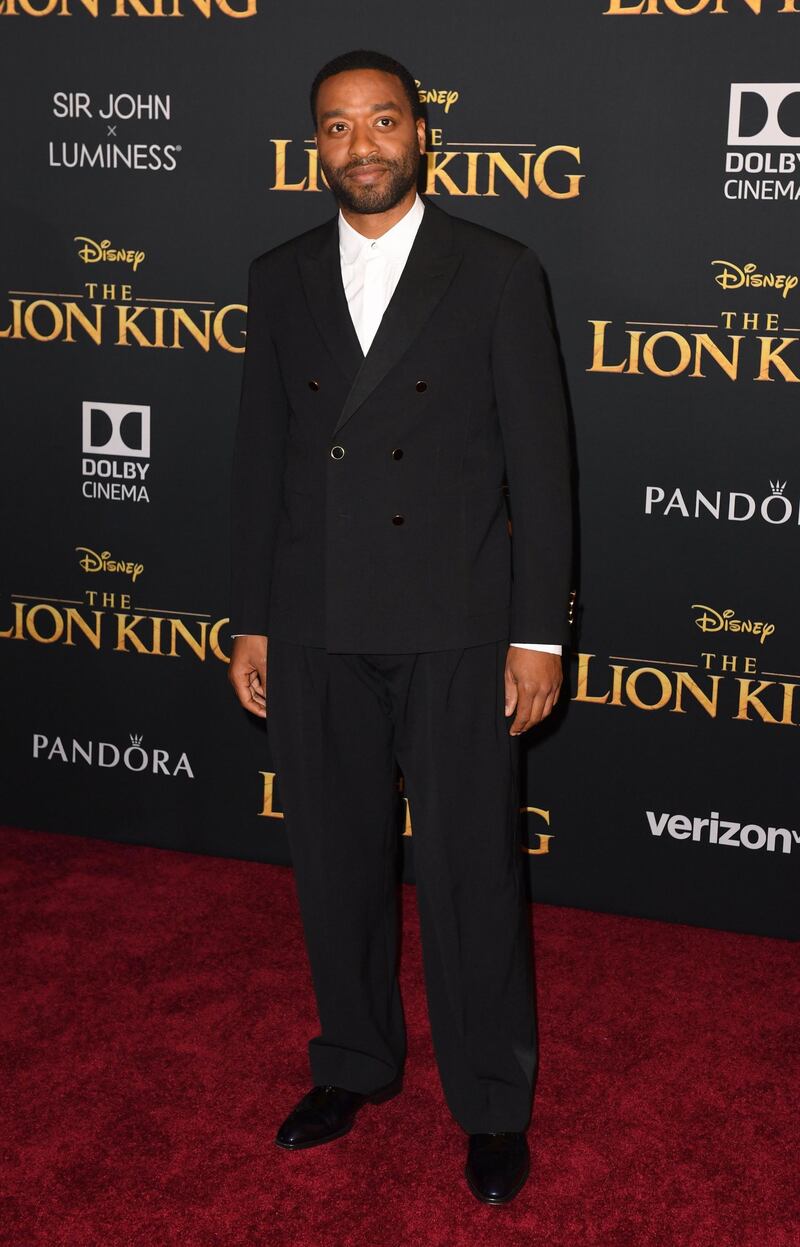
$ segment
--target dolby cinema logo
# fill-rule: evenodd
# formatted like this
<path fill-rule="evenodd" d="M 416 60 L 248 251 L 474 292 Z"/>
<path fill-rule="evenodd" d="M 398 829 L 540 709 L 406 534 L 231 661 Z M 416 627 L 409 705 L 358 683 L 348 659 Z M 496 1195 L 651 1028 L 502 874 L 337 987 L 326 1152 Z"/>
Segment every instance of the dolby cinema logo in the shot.
<path fill-rule="evenodd" d="M 758 200 L 766 203 L 800 201 L 800 83 L 772 82 L 731 83 L 728 111 L 727 151 L 725 161 L 726 179 L 722 190 L 726 198 L 736 200 Z"/>
<path fill-rule="evenodd" d="M 138 503 L 150 501 L 146 480 L 150 465 L 150 407 L 138 404 L 112 402 L 84 401 L 82 407 L 82 492 L 84 497 L 95 500 Z"/>

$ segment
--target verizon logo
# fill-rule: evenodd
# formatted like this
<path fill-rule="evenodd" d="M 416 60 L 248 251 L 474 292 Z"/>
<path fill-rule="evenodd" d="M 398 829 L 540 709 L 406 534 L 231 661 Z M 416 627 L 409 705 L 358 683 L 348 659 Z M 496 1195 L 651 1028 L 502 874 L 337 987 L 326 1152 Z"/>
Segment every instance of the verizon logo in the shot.
<path fill-rule="evenodd" d="M 791 853 L 793 845 L 800 845 L 800 834 L 795 830 L 777 826 L 764 826 L 752 822 L 744 823 L 721 819 L 718 812 L 714 811 L 705 817 L 691 816 L 682 814 L 658 813 L 647 810 L 646 815 L 652 836 L 660 837 L 665 834 L 674 839 L 772 852 L 781 851 L 786 854 Z"/>

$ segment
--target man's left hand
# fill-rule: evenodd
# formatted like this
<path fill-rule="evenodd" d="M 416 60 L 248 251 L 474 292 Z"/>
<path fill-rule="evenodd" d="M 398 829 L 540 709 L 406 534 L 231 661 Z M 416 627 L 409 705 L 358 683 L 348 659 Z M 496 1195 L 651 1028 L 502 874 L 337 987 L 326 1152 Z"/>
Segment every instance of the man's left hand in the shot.
<path fill-rule="evenodd" d="M 544 651 L 531 650 L 509 646 L 505 668 L 505 715 L 510 715 L 516 710 L 509 734 L 513 736 L 521 734 L 542 720 L 550 714 L 558 698 L 563 678 L 561 656 Z"/>

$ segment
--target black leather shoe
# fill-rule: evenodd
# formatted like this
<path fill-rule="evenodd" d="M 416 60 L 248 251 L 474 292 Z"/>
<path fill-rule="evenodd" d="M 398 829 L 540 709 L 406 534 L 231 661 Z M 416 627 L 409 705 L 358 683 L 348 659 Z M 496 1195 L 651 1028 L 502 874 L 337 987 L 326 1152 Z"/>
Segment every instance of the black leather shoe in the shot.
<path fill-rule="evenodd" d="M 401 1088 L 400 1078 L 369 1094 L 356 1092 L 334 1085 L 316 1085 L 301 1099 L 280 1127 L 275 1139 L 277 1145 L 287 1149 L 296 1150 L 326 1143 L 342 1136 L 350 1130 L 358 1110 L 366 1103 L 381 1103 L 393 1097 Z"/>
<path fill-rule="evenodd" d="M 478 1133 L 469 1135 L 468 1154 L 465 1175 L 471 1191 L 481 1201 L 492 1204 L 502 1204 L 510 1201 L 521 1189 L 528 1177 L 530 1166 L 529 1150 L 525 1134 L 521 1132 L 501 1132 L 497 1133 Z"/>

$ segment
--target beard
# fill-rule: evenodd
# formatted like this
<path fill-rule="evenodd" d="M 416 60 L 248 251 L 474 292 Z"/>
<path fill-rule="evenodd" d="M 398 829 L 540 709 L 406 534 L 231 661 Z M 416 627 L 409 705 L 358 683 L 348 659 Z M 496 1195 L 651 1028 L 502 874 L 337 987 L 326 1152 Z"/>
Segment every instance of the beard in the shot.
<path fill-rule="evenodd" d="M 327 166 L 319 157 L 319 164 L 333 194 L 339 203 L 356 213 L 369 214 L 386 212 L 397 204 L 417 182 L 420 158 L 418 147 L 414 142 L 399 160 L 382 159 L 366 161 L 355 161 L 340 169 Z M 353 170 L 366 168 L 375 165 L 386 170 L 385 176 L 375 185 L 363 184 L 353 180 L 349 175 Z"/>

